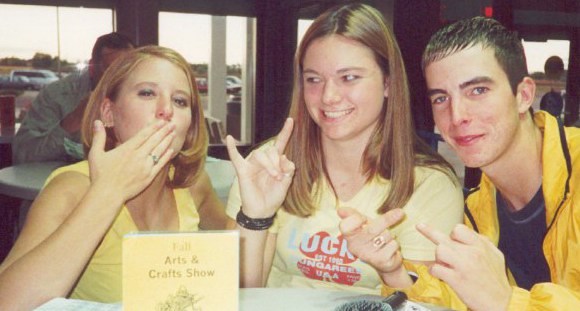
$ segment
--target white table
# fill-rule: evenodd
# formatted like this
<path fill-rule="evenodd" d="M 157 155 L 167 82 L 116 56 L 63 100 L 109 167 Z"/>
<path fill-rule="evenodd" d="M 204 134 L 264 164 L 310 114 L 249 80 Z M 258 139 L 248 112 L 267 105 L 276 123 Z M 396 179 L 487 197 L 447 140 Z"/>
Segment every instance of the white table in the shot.
<path fill-rule="evenodd" d="M 0 169 L 0 193 L 9 196 L 31 201 L 38 195 L 50 173 L 55 169 L 68 163 L 55 161 L 56 162 L 47 162 L 29 163 L 12 166 Z M 208 158 L 206 162 L 205 169 L 219 198 L 226 203 L 231 185 L 235 177 L 235 171 L 230 161 Z"/>
<path fill-rule="evenodd" d="M 269 311 L 273 310 L 280 311 L 332 311 L 344 304 L 352 303 L 353 301 L 364 300 L 379 301 L 385 298 L 380 296 L 362 294 L 353 292 L 332 290 L 301 288 L 249 288 L 240 290 L 240 311 Z M 444 308 L 431 305 L 420 304 L 408 301 L 394 311 L 453 311 Z"/>
<path fill-rule="evenodd" d="M 317 289 L 291 288 L 249 288 L 247 289 L 240 289 L 239 305 L 239 311 L 331 311 L 345 303 L 360 299 L 380 300 L 384 297 L 364 295 L 356 293 L 344 291 L 336 291 Z M 122 304 L 107 304 L 59 298 L 50 301 L 36 309 L 36 311 L 78 311 L 122 311 Z M 441 307 L 408 302 L 394 311 L 452 311 Z"/>
<path fill-rule="evenodd" d="M 18 223 L 22 224 L 25 215 L 30 204 L 36 197 L 44 185 L 47 178 L 53 170 L 60 167 L 69 164 L 65 162 L 53 161 L 55 162 L 42 162 L 21 164 L 0 169 L 0 194 L 6 196 L 23 200 L 20 210 Z M 231 185 L 235 177 L 235 171 L 230 161 L 222 160 L 208 157 L 205 168 L 219 199 L 226 203 Z M 19 225 L 15 224 L 17 233 Z M 12 207 L 3 207 L 7 209 Z"/>
<path fill-rule="evenodd" d="M 3 216 L 4 226 L 1 232 L 8 236 L 8 241 L 14 241 L 23 223 L 30 204 L 35 198 L 42 188 L 49 174 L 55 169 L 66 164 L 65 162 L 38 162 L 11 166 L 0 169 L 0 194 L 13 199 L 9 200 L 3 199 L 3 203 L 0 207 Z M 12 247 L 11 243 L 2 246 L 4 250 L 1 252 L 6 252 Z"/>
<path fill-rule="evenodd" d="M 65 162 L 53 161 L 55 162 L 42 162 L 21 164 L 0 169 L 0 194 L 15 198 L 24 200 L 25 209 L 20 211 L 21 216 L 25 215 L 28 206 L 27 202 L 32 202 L 37 196 L 51 172 L 57 168 L 69 164 Z M 207 157 L 205 169 L 220 200 L 226 203 L 231 185 L 235 177 L 235 171 L 230 161 L 223 160 Z M 22 222 L 23 218 L 18 221 Z"/>
<path fill-rule="evenodd" d="M 209 176 L 213 187 L 221 201 L 226 205 L 229 192 L 230 188 L 235 178 L 235 170 L 232 163 L 230 161 L 224 160 L 208 157 L 205 164 L 205 169 Z"/>
<path fill-rule="evenodd" d="M 9 196 L 31 201 L 34 200 L 37 195 L 42 188 L 47 178 L 53 170 L 68 163 L 63 162 L 39 162 L 35 163 L 28 163 L 7 167 L 0 170 L 0 193 Z"/>

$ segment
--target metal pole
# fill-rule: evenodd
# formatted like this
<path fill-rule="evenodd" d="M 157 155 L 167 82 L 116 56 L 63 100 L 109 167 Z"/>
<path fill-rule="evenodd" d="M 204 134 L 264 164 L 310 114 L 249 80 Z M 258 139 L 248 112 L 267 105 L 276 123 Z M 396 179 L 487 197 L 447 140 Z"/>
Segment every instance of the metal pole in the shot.
<path fill-rule="evenodd" d="M 56 11 L 57 31 L 57 74 L 60 79 L 61 76 L 61 60 L 60 41 L 60 21 L 59 10 L 59 6 L 56 6 Z"/>

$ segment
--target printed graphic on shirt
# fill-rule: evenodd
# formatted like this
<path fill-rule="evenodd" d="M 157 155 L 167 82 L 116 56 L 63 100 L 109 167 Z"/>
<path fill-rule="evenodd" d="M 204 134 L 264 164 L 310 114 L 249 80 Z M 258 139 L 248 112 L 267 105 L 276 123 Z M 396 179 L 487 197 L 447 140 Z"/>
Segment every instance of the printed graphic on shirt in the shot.
<path fill-rule="evenodd" d="M 300 242 L 299 248 L 300 252 L 306 256 L 297 262 L 297 268 L 308 278 L 352 286 L 361 279 L 361 271 L 349 264 L 351 264 L 359 259 L 351 254 L 347 248 L 347 242 L 342 236 L 336 237 L 332 237 L 326 232 L 318 232 L 308 238 L 308 234 L 304 234 Z M 291 241 L 296 240 L 296 232 L 293 232 Z"/>

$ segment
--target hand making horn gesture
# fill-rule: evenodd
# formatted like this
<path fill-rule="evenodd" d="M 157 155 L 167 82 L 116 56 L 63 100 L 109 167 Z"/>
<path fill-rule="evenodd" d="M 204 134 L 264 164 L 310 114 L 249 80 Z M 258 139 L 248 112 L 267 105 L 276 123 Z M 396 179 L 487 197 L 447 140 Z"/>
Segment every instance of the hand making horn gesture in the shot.
<path fill-rule="evenodd" d="M 226 137 L 228 153 L 231 160 L 235 168 L 239 183 L 243 213 L 252 218 L 265 218 L 273 216 L 281 205 L 285 198 L 293 177 L 295 169 L 294 163 L 287 159 L 283 153 L 292 133 L 293 125 L 293 120 L 289 117 L 285 123 L 283 128 L 275 139 L 274 143 L 253 151 L 249 156 L 244 159 L 237 150 L 233 137 L 230 136 Z"/>
<path fill-rule="evenodd" d="M 505 259 L 502 253 L 486 236 L 479 234 L 462 224 L 456 226 L 449 236 L 424 224 L 417 224 L 416 229 L 430 240 L 437 245 L 436 252 L 436 261 L 430 269 L 431 274 L 450 285 L 467 306 L 472 310 L 491 310 L 495 308 L 504 310 L 508 304 L 512 293 L 512 289 L 505 272 Z"/>
<path fill-rule="evenodd" d="M 405 271 L 399 245 L 394 234 L 390 230 L 390 228 L 400 222 L 405 216 L 403 209 L 394 209 L 373 219 L 368 218 L 352 208 L 339 208 L 337 212 L 342 221 L 339 224 L 339 229 L 348 243 L 348 248 L 351 253 L 370 265 L 377 271 L 385 283 L 393 287 L 398 287 L 402 288 L 409 284 L 410 280 Z"/>

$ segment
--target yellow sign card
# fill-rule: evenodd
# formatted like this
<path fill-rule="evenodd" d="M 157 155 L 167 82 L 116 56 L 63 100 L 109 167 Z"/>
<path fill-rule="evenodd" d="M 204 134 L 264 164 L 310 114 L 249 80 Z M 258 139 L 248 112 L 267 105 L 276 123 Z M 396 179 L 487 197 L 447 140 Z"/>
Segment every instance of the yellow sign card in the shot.
<path fill-rule="evenodd" d="M 239 291 L 239 231 L 201 231 L 196 232 L 162 233 L 133 233 L 124 236 L 123 245 L 123 310 L 128 311 L 214 311 L 237 311 Z"/>

